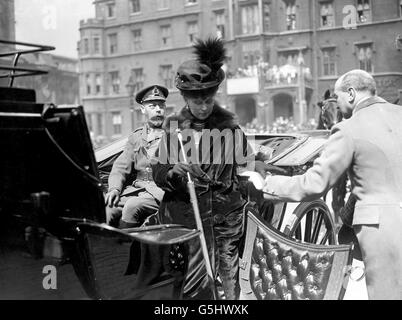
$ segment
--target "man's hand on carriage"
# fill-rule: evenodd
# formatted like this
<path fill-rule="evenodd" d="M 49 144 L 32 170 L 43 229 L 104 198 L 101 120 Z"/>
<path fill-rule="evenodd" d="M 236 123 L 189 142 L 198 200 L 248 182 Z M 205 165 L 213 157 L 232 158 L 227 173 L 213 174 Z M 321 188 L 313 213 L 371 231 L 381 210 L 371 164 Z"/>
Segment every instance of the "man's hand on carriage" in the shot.
<path fill-rule="evenodd" d="M 105 204 L 111 208 L 117 206 L 120 199 L 120 191 L 116 189 L 113 189 L 106 194 L 105 199 Z"/>

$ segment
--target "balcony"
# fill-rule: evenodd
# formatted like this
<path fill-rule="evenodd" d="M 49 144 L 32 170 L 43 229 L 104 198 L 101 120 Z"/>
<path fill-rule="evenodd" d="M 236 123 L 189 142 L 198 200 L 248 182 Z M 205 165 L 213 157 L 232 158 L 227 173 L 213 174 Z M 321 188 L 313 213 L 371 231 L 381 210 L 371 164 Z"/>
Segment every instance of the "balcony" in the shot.
<path fill-rule="evenodd" d="M 245 69 L 239 68 L 234 72 L 228 72 L 227 87 L 227 95 L 252 94 L 260 93 L 260 88 L 271 89 L 283 87 L 296 87 L 303 86 L 311 88 L 313 84 L 312 80 L 312 76 L 309 68 L 302 65 L 295 65 L 287 64 L 279 67 L 275 65 L 271 67 L 266 63 L 261 63 L 257 65 L 250 66 Z M 299 78 L 299 74 L 303 74 L 303 78 Z"/>

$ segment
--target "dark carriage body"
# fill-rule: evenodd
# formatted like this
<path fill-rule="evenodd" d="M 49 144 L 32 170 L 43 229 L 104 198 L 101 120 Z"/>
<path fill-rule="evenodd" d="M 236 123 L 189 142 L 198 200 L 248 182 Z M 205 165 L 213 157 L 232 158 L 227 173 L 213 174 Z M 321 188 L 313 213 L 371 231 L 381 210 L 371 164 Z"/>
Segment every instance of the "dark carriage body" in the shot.
<path fill-rule="evenodd" d="M 0 159 L 0 212 L 2 220 L 0 227 L 0 299 L 181 299 L 183 279 L 187 271 L 187 242 L 198 235 L 198 231 L 185 229 L 179 226 L 162 226 L 128 230 L 117 230 L 106 225 L 103 192 L 82 107 L 59 108 L 27 101 L 7 100 L 0 101 L 0 149 L 4 151 Z M 10 97 L 17 91 L 12 90 Z"/>

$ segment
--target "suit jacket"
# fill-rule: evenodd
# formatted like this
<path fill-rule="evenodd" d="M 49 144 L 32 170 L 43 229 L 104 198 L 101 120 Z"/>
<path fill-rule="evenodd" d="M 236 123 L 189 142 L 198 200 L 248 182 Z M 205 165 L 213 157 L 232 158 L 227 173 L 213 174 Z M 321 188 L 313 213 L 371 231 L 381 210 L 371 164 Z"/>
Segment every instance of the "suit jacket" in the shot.
<path fill-rule="evenodd" d="M 159 138 L 149 138 L 148 133 L 148 126 L 144 124 L 144 127 L 137 129 L 129 136 L 128 141 L 121 155 L 116 160 L 113 165 L 108 182 L 109 185 L 108 190 L 116 189 L 120 191 L 122 196 L 127 196 L 134 195 L 140 191 L 147 190 L 156 200 L 161 201 L 164 193 L 163 190 L 156 186 L 153 180 L 151 166 L 150 162 L 158 146 L 161 139 Z"/>
<path fill-rule="evenodd" d="M 356 199 L 355 211 L 353 221 L 353 225 L 368 224 L 379 224 L 381 214 L 392 208 L 402 208 L 402 107 L 388 103 L 384 99 L 374 96 L 363 101 L 357 105 L 351 118 L 338 124 L 332 129 L 330 137 L 320 157 L 316 159 L 312 167 L 303 175 L 290 177 L 278 176 L 271 176 L 266 179 L 264 191 L 277 199 L 287 201 L 306 201 L 319 197 L 328 191 L 345 171 L 349 171 L 352 187 L 352 193 Z"/>

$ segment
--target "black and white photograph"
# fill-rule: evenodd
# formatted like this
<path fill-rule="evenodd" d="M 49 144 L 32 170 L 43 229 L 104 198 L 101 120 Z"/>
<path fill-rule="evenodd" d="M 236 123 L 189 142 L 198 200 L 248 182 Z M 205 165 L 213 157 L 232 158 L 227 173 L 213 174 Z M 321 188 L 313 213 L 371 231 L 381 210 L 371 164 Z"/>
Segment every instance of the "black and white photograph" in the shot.
<path fill-rule="evenodd" d="M 402 0 L 0 0 L 0 300 L 152 300 L 143 306 L 149 316 L 183 318 L 234 315 L 246 318 L 268 305 L 263 300 L 402 300 Z"/>

